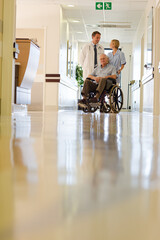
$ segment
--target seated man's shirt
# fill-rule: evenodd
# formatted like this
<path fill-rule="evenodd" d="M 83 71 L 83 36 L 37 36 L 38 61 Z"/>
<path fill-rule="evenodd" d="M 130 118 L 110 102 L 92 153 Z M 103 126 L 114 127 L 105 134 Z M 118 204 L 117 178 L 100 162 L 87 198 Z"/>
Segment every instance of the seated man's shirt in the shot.
<path fill-rule="evenodd" d="M 101 66 L 96 67 L 92 73 L 90 75 L 97 77 L 103 77 L 103 78 L 110 75 L 117 75 L 116 72 L 116 68 L 112 65 L 108 63 L 105 67 L 102 68 Z M 99 84 L 94 80 L 92 81 L 97 84 Z"/>

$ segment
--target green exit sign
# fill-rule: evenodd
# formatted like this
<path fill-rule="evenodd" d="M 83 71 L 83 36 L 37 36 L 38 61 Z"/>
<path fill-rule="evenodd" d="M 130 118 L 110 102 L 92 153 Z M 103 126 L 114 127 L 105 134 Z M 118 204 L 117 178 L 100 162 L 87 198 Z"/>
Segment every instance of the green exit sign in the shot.
<path fill-rule="evenodd" d="M 103 2 L 96 2 L 96 10 L 103 10 Z"/>
<path fill-rule="evenodd" d="M 104 8 L 104 10 L 112 10 L 112 2 L 104 2 L 104 5 L 103 2 L 96 2 L 95 8 L 97 9 L 95 10 L 103 10 L 103 6 Z"/>
<path fill-rule="evenodd" d="M 112 2 L 105 2 L 104 5 L 104 9 L 107 10 L 112 10 Z"/>

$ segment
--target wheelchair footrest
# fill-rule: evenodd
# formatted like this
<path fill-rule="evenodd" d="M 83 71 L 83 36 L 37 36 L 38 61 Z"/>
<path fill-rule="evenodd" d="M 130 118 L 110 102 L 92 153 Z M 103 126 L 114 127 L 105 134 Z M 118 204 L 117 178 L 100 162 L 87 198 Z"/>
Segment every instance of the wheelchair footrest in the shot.
<path fill-rule="evenodd" d="M 101 103 L 100 102 L 96 103 L 93 103 L 91 102 L 89 103 L 90 107 L 95 108 L 97 108 L 101 106 Z"/>

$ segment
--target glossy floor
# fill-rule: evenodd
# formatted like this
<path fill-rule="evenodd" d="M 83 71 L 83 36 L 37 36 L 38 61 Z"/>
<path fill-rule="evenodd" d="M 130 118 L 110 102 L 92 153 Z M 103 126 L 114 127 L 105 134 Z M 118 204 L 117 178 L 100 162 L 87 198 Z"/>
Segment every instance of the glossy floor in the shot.
<path fill-rule="evenodd" d="M 86 114 L 79 111 L 57 111 L 59 112 L 35 113 L 30 113 L 26 116 L 16 115 L 12 121 L 7 118 L 0 119 L 0 240 L 99 240 L 160 240 L 160 118 L 147 114 L 121 112 L 120 114 Z"/>

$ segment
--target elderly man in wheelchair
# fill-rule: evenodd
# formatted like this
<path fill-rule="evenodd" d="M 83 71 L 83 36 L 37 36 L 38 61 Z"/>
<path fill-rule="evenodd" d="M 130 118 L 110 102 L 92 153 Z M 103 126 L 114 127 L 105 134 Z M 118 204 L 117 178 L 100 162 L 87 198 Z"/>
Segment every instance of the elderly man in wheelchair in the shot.
<path fill-rule="evenodd" d="M 101 112 L 109 113 L 111 111 L 117 113 L 121 110 L 123 103 L 123 94 L 121 88 L 117 85 L 116 84 L 116 77 L 117 79 L 116 69 L 113 65 L 109 64 L 109 58 L 105 54 L 101 54 L 100 56 L 100 60 L 101 66 L 96 67 L 93 72 L 93 73 L 89 75 L 87 79 L 85 80 L 83 88 L 81 93 L 83 97 L 83 99 L 79 101 L 78 106 L 85 112 L 95 112 L 99 107 Z"/>

